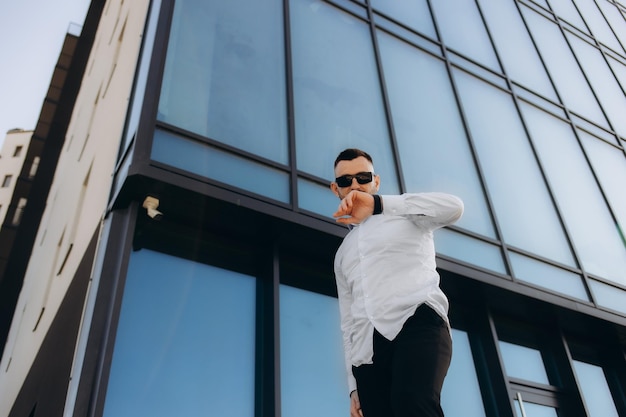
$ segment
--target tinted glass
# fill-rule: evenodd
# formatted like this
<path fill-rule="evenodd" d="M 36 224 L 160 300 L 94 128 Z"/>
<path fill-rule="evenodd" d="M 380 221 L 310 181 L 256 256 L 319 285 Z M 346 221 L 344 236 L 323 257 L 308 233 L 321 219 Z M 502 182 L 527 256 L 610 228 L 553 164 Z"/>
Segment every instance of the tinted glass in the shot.
<path fill-rule="evenodd" d="M 447 416 L 479 417 L 485 417 L 485 412 L 471 349 L 467 333 L 456 329 L 452 329 L 452 335 L 454 350 L 452 357 L 452 361 L 446 377 L 441 395 L 441 404 L 444 411 Z"/>
<path fill-rule="evenodd" d="M 544 180 L 513 101 L 509 95 L 462 71 L 454 71 L 464 110 L 478 155 L 479 162 L 482 167 L 500 226 L 506 243 L 570 265 L 575 265 Z"/>
<path fill-rule="evenodd" d="M 495 245 L 454 231 L 449 229 L 439 229 L 435 231 L 436 250 L 438 254 L 445 255 L 464 262 L 476 265 L 503 274 L 507 274 L 507 270 L 503 262 L 501 248 Z"/>
<path fill-rule="evenodd" d="M 391 18 L 416 31 L 424 34 L 432 38 L 437 38 L 429 8 L 426 0 L 420 0 L 408 2 L 405 0 L 371 0 L 370 2 L 375 10 L 382 12 Z"/>
<path fill-rule="evenodd" d="M 617 219 L 619 224 L 617 226 L 622 232 L 626 231 L 626 194 L 624 191 L 624 180 L 626 177 L 626 158 L 623 151 L 579 129 L 578 133 L 588 157 L 590 158 L 591 164 L 595 173 L 598 177 L 602 188 Z"/>
<path fill-rule="evenodd" d="M 321 178 L 332 178 L 334 159 L 339 152 L 348 147 L 357 147 L 365 150 L 373 157 L 376 173 L 382 176 L 381 193 L 398 193 L 398 188 L 378 75 L 370 31 L 367 23 L 324 2 L 313 0 L 292 0 L 290 4 L 292 37 L 292 46 L 297 164 L 298 169 L 316 175 Z"/>
<path fill-rule="evenodd" d="M 280 285 L 280 323 L 281 385 L 282 415 L 303 417 L 334 416 L 340 417 L 347 414 L 350 406 L 342 338 L 339 321 L 339 310 L 337 298 L 323 295 L 288 286 Z"/>
<path fill-rule="evenodd" d="M 626 101 L 626 97 L 602 54 L 600 50 L 579 38 L 573 35 L 568 34 L 567 38 L 575 53 L 602 107 L 615 131 L 622 136 L 626 137 Z"/>
<path fill-rule="evenodd" d="M 441 35 L 442 40 L 447 47 L 480 63 L 500 73 L 500 67 L 482 19 L 474 0 L 458 0 L 456 1 L 435 1 L 431 2 Z"/>
<path fill-rule="evenodd" d="M 591 34 L 600 41 L 600 42 L 616 51 L 623 52 L 623 49 L 609 26 L 605 17 L 601 12 L 594 0 L 576 0 L 574 1 L 584 18 L 585 22 L 591 30 Z"/>
<path fill-rule="evenodd" d="M 558 417 L 557 410 L 553 407 L 532 403 L 524 401 L 520 406 L 519 400 L 515 400 L 516 409 L 517 417 Z M 524 412 L 521 411 L 520 407 L 523 407 Z"/>
<path fill-rule="evenodd" d="M 618 417 L 618 413 L 602 368 L 598 366 L 583 362 L 574 360 L 573 363 L 579 386 L 585 402 L 590 417 Z"/>
<path fill-rule="evenodd" d="M 499 341 L 499 347 L 506 373 L 509 377 L 521 379 L 548 385 L 549 382 L 541 354 L 539 350 L 502 341 Z"/>
<path fill-rule="evenodd" d="M 388 94 L 391 106 L 393 123 L 397 140 L 401 163 L 408 192 L 435 191 L 447 192 L 459 196 L 465 203 L 465 213 L 457 225 L 491 237 L 495 236 L 492 222 L 454 96 L 448 73 L 443 62 L 380 30 L 378 36 Z"/>
<path fill-rule="evenodd" d="M 506 72 L 511 79 L 529 89 L 543 95 L 552 100 L 556 100 L 556 94 L 525 25 L 521 18 L 518 8 L 514 1 L 490 0 L 479 0 L 480 4 L 489 28 L 493 35 L 497 50 Z"/>
<path fill-rule="evenodd" d="M 287 163 L 288 156 L 282 10 L 282 2 L 278 0 L 259 1 L 251 0 L 176 0 L 159 105 L 158 119 L 190 131 L 282 163 Z"/>
<path fill-rule="evenodd" d="M 152 159 L 204 177 L 228 184 L 287 203 L 290 201 L 289 182 L 289 177 L 287 173 L 221 150 L 202 142 L 175 135 L 162 130 L 156 130 L 152 147 Z"/>
<path fill-rule="evenodd" d="M 523 104 L 522 109 L 533 141 L 537 149 L 563 217 L 585 269 L 589 272 L 626 285 L 624 274 L 626 270 L 626 248 L 583 153 L 570 125 L 532 106 Z"/>
<path fill-rule="evenodd" d="M 521 9 L 542 57 L 561 97 L 564 104 L 579 115 L 589 119 L 603 126 L 607 126 L 607 122 L 576 60 L 559 27 L 553 22 L 524 6 L 520 5 Z"/>
<path fill-rule="evenodd" d="M 248 276 L 143 249 L 131 255 L 122 303 L 108 386 L 104 415 L 113 417 L 134 416 L 152 416 L 233 415 L 254 416 L 255 346 L 255 280 Z"/>
<path fill-rule="evenodd" d="M 518 279 L 527 282 L 573 297 L 587 301 L 589 301 L 588 295 L 580 275 L 529 257 L 511 252 L 510 251 L 509 255 L 513 269 L 514 276 Z"/>

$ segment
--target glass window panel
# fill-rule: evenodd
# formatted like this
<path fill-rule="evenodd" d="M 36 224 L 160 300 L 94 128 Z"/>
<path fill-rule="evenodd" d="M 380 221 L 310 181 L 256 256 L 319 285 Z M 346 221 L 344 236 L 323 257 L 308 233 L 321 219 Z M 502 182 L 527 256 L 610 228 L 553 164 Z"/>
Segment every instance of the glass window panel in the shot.
<path fill-rule="evenodd" d="M 503 261 L 500 247 L 453 231 L 449 229 L 438 229 L 435 233 L 435 237 L 437 253 L 494 271 L 503 274 L 508 274 Z"/>
<path fill-rule="evenodd" d="M 554 83 L 565 105 L 578 114 L 603 126 L 607 126 L 606 120 L 600 109 L 599 105 L 581 71 L 562 33 L 556 24 L 528 8 L 520 4 L 524 16 Z"/>
<path fill-rule="evenodd" d="M 614 287 L 592 279 L 588 280 L 597 304 L 603 307 L 617 311 L 626 314 L 626 290 Z"/>
<path fill-rule="evenodd" d="M 506 72 L 511 79 L 531 90 L 546 96 L 552 100 L 557 101 L 557 97 L 536 49 L 521 18 L 518 9 L 513 1 L 490 0 L 480 0 L 481 7 Z"/>
<path fill-rule="evenodd" d="M 571 0 L 549 0 L 551 8 L 557 16 L 559 18 L 567 22 L 578 29 L 585 33 L 589 33 L 587 28 L 574 4 Z"/>
<path fill-rule="evenodd" d="M 504 240 L 509 244 L 541 255 L 568 265 L 575 265 L 555 209 L 513 101 L 509 95 L 461 71 L 454 71 L 455 77 L 472 136 L 501 228 Z"/>
<path fill-rule="evenodd" d="M 618 413 L 602 368 L 588 363 L 574 360 L 573 363 L 578 382 L 590 417 L 619 417 Z"/>
<path fill-rule="evenodd" d="M 477 7 L 474 0 L 458 0 L 456 1 L 435 1 L 431 2 L 441 35 L 442 39 L 446 46 L 461 54 L 465 55 L 497 72 L 501 72 L 500 66 L 498 62 L 490 40 Z"/>
<path fill-rule="evenodd" d="M 372 155 L 376 171 L 382 178 L 381 193 L 395 194 L 399 191 L 391 150 L 386 118 L 383 106 L 379 79 L 375 63 L 373 46 L 368 24 L 324 2 L 317 0 L 292 0 L 290 4 L 291 17 L 297 163 L 298 169 L 323 178 L 332 176 L 334 159 L 339 152 L 348 147 L 358 147 Z"/>
<path fill-rule="evenodd" d="M 626 65 L 620 61 L 617 60 L 608 55 L 605 55 L 612 71 L 619 84 L 620 91 L 626 91 Z M 626 134 L 621 133 L 621 137 L 626 137 Z"/>
<path fill-rule="evenodd" d="M 428 36 L 433 39 L 437 39 L 437 37 L 429 7 L 426 0 L 420 0 L 408 2 L 405 0 L 371 0 L 370 3 L 374 9 L 385 14 L 391 18 L 411 28 Z"/>
<path fill-rule="evenodd" d="M 596 3 L 601 10 L 602 13 L 609 23 L 610 26 L 616 36 L 618 41 L 621 45 L 621 49 L 615 50 L 623 56 L 624 54 L 624 43 L 626 40 L 626 20 L 622 16 L 615 5 L 608 1 L 598 1 Z"/>
<path fill-rule="evenodd" d="M 161 94 L 158 118 L 163 121 L 279 162 L 287 163 L 288 157 L 285 74 L 282 11 L 282 2 L 278 0 L 263 1 L 247 0 L 176 0 Z"/>
<path fill-rule="evenodd" d="M 515 277 L 520 280 L 534 284 L 554 291 L 587 301 L 590 301 L 580 275 L 545 263 L 513 252 L 509 253 Z"/>
<path fill-rule="evenodd" d="M 451 332 L 453 341 L 454 352 L 450 366 L 443 387 L 441 395 L 441 404 L 446 416 L 481 417 L 486 417 L 483 403 L 476 371 L 467 333 L 453 328 Z"/>
<path fill-rule="evenodd" d="M 344 359 L 342 335 L 340 329 L 338 299 L 288 286 L 280 285 L 280 335 L 282 415 L 304 417 L 333 416 L 342 416 L 350 409 L 346 370 Z"/>
<path fill-rule="evenodd" d="M 558 415 L 555 408 L 549 406 L 532 403 L 525 401 L 523 401 L 524 414 L 522 414 L 519 401 L 515 399 L 516 407 L 517 417 L 558 417 Z"/>
<path fill-rule="evenodd" d="M 151 159 L 209 178 L 260 194 L 286 203 L 290 202 L 289 177 L 287 173 L 220 150 L 207 144 L 171 134 L 161 130 L 156 130 L 154 138 Z"/>
<path fill-rule="evenodd" d="M 580 11 L 587 25 L 590 29 L 593 36 L 595 36 L 597 40 L 616 51 L 622 51 L 621 45 L 619 43 L 608 25 L 606 20 L 598 8 L 595 0 L 574 0 L 574 2 Z"/>
<path fill-rule="evenodd" d="M 610 69 L 600 50 L 577 37 L 573 35 L 568 35 L 567 37 L 579 60 L 593 88 L 596 95 L 615 131 L 622 136 L 626 137 L 626 98 L 617 81 Z"/>
<path fill-rule="evenodd" d="M 322 186 L 314 182 L 299 178 L 298 181 L 298 204 L 299 208 L 311 211 L 318 214 L 328 217 L 332 217 L 339 204 L 339 200 L 332 192 L 328 186 Z"/>
<path fill-rule="evenodd" d="M 431 191 L 448 192 L 458 196 L 465 202 L 465 212 L 457 225 L 491 237 L 495 237 L 493 225 L 454 96 L 449 77 L 443 62 L 379 30 L 379 43 L 394 125 L 406 185 L 408 192 Z"/>
<path fill-rule="evenodd" d="M 132 252 L 125 285 L 103 416 L 149 416 L 158 417 L 202 415 L 254 415 L 255 369 L 255 313 L 256 281 L 248 276 L 144 249 L 137 252 Z"/>
<path fill-rule="evenodd" d="M 598 177 L 602 188 L 617 219 L 619 224 L 616 226 L 622 236 L 626 236 L 626 194 L 624 191 L 624 179 L 626 179 L 626 158 L 623 151 L 604 142 L 585 132 L 579 130 L 578 133 L 589 158 L 594 171 Z"/>
<path fill-rule="evenodd" d="M 626 248 L 612 218 L 570 125 L 532 106 L 523 103 L 521 107 L 533 141 L 537 149 L 562 214 L 584 268 L 589 272 L 622 284 L 626 285 Z"/>
<path fill-rule="evenodd" d="M 521 379 L 538 383 L 549 385 L 549 381 L 541 354 L 539 350 L 503 341 L 499 341 L 499 346 L 505 370 L 508 376 L 514 378 Z"/>

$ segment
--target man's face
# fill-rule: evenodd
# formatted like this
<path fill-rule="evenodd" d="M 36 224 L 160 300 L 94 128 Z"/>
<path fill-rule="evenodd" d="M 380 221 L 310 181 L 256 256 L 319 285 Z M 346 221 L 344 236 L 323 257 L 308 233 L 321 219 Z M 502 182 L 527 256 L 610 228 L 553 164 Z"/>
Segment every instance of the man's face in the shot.
<path fill-rule="evenodd" d="M 335 168 L 335 177 L 340 177 L 346 175 L 350 175 L 352 176 L 361 173 L 374 172 L 373 164 L 364 157 L 361 156 L 349 161 L 340 161 Z M 350 191 L 355 190 L 366 192 L 370 194 L 375 194 L 378 190 L 380 183 L 380 179 L 378 175 L 373 175 L 371 182 L 364 184 L 359 183 L 356 178 L 353 178 L 349 186 L 340 187 L 335 181 L 331 183 L 330 187 L 334 194 L 342 200 Z"/>

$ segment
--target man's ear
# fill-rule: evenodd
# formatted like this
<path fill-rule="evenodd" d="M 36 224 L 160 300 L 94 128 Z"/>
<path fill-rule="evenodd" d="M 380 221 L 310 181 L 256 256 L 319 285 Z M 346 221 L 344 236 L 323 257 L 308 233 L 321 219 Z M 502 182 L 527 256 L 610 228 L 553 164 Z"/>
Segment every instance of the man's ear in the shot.
<path fill-rule="evenodd" d="M 380 177 L 379 175 L 375 175 L 374 177 L 375 191 L 378 192 L 380 185 Z"/>
<path fill-rule="evenodd" d="M 336 183 L 335 182 L 331 182 L 330 184 L 330 188 L 333 193 L 338 197 L 339 197 L 338 187 Z"/>

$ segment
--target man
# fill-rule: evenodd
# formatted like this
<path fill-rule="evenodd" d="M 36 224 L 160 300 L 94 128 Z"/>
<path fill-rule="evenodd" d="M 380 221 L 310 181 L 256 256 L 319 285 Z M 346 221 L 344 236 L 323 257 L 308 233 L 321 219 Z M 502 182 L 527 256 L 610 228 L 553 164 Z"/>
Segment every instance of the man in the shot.
<path fill-rule="evenodd" d="M 360 149 L 345 149 L 335 160 L 335 180 L 329 187 L 342 201 L 333 215 L 339 223 L 347 224 L 351 229 L 344 239 L 336 254 L 334 267 L 338 292 L 341 320 L 351 402 L 350 417 L 442 417 L 440 391 L 451 360 L 452 348 L 448 318 L 448 299 L 439 287 L 440 278 L 436 270 L 433 230 L 458 221 L 463 211 L 463 202 L 455 196 L 441 193 L 427 193 L 379 196 L 380 177 L 376 175 L 370 155 Z"/>

